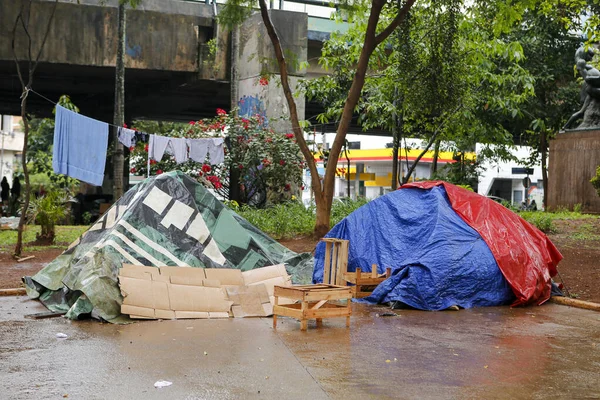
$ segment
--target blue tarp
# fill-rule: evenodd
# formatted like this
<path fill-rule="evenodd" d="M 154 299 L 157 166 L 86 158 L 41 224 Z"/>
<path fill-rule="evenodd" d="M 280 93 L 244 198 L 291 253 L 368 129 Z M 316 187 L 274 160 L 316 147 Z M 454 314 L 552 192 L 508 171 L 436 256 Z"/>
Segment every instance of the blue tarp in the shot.
<path fill-rule="evenodd" d="M 355 211 L 335 226 L 326 236 L 350 240 L 348 271 L 353 272 L 359 267 L 364 271 L 371 271 L 371 264 L 377 264 L 379 273 L 383 273 L 387 267 L 392 268 L 392 276 L 377 287 L 373 294 L 363 300 L 374 303 L 400 301 L 412 307 L 425 310 L 442 310 L 454 305 L 466 308 L 509 304 L 514 301 L 515 297 L 508 283 L 503 276 L 489 248 L 480 235 L 460 218 L 451 207 L 443 185 L 427 190 L 409 188 L 395 191 L 372 201 Z M 325 244 L 321 242 L 316 248 L 313 281 L 322 283 Z"/>

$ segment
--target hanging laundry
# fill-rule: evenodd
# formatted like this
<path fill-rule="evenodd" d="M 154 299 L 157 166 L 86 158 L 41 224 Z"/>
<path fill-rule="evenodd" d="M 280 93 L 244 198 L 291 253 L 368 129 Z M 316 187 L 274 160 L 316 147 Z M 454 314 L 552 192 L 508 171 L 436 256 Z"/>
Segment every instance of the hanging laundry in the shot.
<path fill-rule="evenodd" d="M 149 136 L 147 133 L 143 132 L 135 131 L 135 138 L 136 142 L 148 143 Z"/>
<path fill-rule="evenodd" d="M 189 147 L 189 158 L 194 161 L 200 163 L 204 163 L 208 152 L 209 140 L 211 143 L 212 139 L 187 139 L 187 143 Z"/>
<path fill-rule="evenodd" d="M 210 163 L 213 165 L 220 164 L 224 162 L 224 138 L 212 138 L 209 143 L 208 154 L 210 158 Z"/>
<path fill-rule="evenodd" d="M 58 105 L 56 107 L 53 153 L 53 172 L 66 175 L 97 186 L 101 186 L 103 182 L 108 142 L 108 124 L 79 114 Z"/>
<path fill-rule="evenodd" d="M 149 159 L 152 159 L 158 162 L 161 161 L 168 146 L 171 138 L 158 135 L 151 134 L 149 142 L 148 155 Z"/>
<path fill-rule="evenodd" d="M 135 145 L 136 132 L 134 130 L 122 127 L 118 127 L 117 134 L 119 142 L 123 144 L 125 146 L 129 148 Z"/>
<path fill-rule="evenodd" d="M 180 164 L 188 161 L 188 150 L 186 140 L 185 138 L 170 138 L 169 144 L 165 153 L 173 155 L 177 164 Z"/>

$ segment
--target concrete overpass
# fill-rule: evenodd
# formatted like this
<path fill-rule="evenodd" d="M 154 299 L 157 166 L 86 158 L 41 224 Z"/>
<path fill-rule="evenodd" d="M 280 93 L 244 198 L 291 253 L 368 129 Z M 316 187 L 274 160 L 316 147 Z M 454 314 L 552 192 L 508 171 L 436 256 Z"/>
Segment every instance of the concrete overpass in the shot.
<path fill-rule="evenodd" d="M 200 2 L 173 0 L 143 0 L 141 6 L 127 12 L 126 67 L 126 121 L 138 118 L 187 121 L 215 115 L 215 108 L 229 109 L 245 99 L 251 99 L 268 116 L 277 116 L 287 112 L 287 103 L 276 84 L 261 87 L 257 83 L 259 76 L 278 72 L 276 64 L 267 60 L 274 58 L 269 40 L 259 15 L 254 15 L 233 34 L 216 25 L 213 5 Z M 114 97 L 114 80 L 117 40 L 117 0 L 59 0 L 53 24 L 34 77 L 33 90 L 55 101 L 63 94 L 69 94 L 84 114 L 105 121 L 112 121 Z M 309 60 L 308 70 L 290 66 L 289 72 L 294 82 L 305 76 L 316 76 L 324 73 L 317 64 L 322 42 L 335 27 L 333 22 L 323 18 L 309 18 L 306 13 L 272 10 L 272 17 L 287 51 L 300 62 Z M 12 29 L 21 3 L 14 0 L 0 0 L 0 114 L 20 114 L 20 88 L 11 48 Z M 34 0 L 30 14 L 30 27 L 34 52 L 39 48 L 54 0 Z M 32 93 L 28 101 L 30 113 L 40 116 L 51 116 L 52 104 Z M 17 57 L 25 68 L 27 45 L 25 32 L 18 28 L 16 38 Z M 318 105 L 308 104 L 307 118 L 321 111 Z M 299 99 L 300 115 L 304 116 L 304 99 Z"/>
<path fill-rule="evenodd" d="M 206 43 L 215 35 L 212 7 L 203 3 L 176 1 L 144 0 L 142 7 L 127 12 L 126 73 L 126 109 L 128 118 L 146 117 L 172 119 L 188 119 L 209 114 L 208 110 L 217 107 L 229 108 L 229 85 L 225 68 L 218 74 L 212 74 L 213 69 L 202 59 L 208 55 Z M 111 120 L 114 100 L 114 71 L 117 41 L 117 1 L 82 0 L 78 1 L 59 0 L 53 24 L 34 78 L 33 89 L 56 101 L 61 94 L 69 94 L 85 114 L 102 120 Z M 11 32 L 20 4 L 13 0 L 0 0 L 0 96 L 0 114 L 19 114 L 20 86 L 18 82 L 11 47 Z M 35 0 L 31 8 L 30 23 L 34 51 L 38 48 L 53 4 L 53 0 Z M 33 95 L 29 101 L 31 113 L 42 116 L 50 116 L 51 108 L 45 100 Z M 19 29 L 16 41 L 18 60 L 26 60 L 26 35 Z M 223 58 L 227 57 L 228 35 L 224 33 L 221 45 L 223 49 L 217 56 Z"/>

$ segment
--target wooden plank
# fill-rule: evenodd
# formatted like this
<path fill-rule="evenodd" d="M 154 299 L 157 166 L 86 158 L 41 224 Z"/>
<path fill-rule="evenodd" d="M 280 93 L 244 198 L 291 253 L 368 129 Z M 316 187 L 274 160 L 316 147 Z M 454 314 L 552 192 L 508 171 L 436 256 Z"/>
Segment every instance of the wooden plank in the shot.
<path fill-rule="evenodd" d="M 348 247 L 349 241 L 345 240 L 339 245 L 338 262 L 338 270 L 337 279 L 335 283 L 338 285 L 346 285 L 343 278 L 343 274 L 347 272 L 348 266 Z"/>
<path fill-rule="evenodd" d="M 551 302 L 558 304 L 566 305 L 595 311 L 600 311 L 600 304 L 571 298 L 559 296 L 552 296 L 550 299 Z"/>
<path fill-rule="evenodd" d="M 376 279 L 378 276 L 377 266 L 376 264 L 372 264 L 371 271 L 371 277 L 372 279 Z"/>
<path fill-rule="evenodd" d="M 277 296 L 287 298 L 294 300 L 299 300 L 303 299 L 304 291 L 295 289 L 293 287 L 289 287 L 275 286 L 274 289 L 274 296 Z"/>
<path fill-rule="evenodd" d="M 49 312 L 45 312 L 30 314 L 24 315 L 24 318 L 35 319 L 40 319 L 53 318 L 65 315 L 67 313 L 65 312 L 59 312 L 47 311 Z"/>
<path fill-rule="evenodd" d="M 306 318 L 310 319 L 317 318 L 326 318 L 341 317 L 345 317 L 349 315 L 349 310 L 345 307 L 337 307 L 333 308 L 322 308 L 318 310 L 307 310 Z"/>
<path fill-rule="evenodd" d="M 27 294 L 25 288 L 11 288 L 7 289 L 0 289 L 0 296 L 15 296 L 23 295 Z"/>
<path fill-rule="evenodd" d="M 291 318 L 301 319 L 302 315 L 302 311 L 298 309 L 292 308 L 287 306 L 277 305 L 279 306 L 274 306 L 273 310 L 274 314 L 276 313 L 277 315 L 282 316 L 293 317 Z"/>
<path fill-rule="evenodd" d="M 273 329 L 276 329 L 277 323 L 277 315 L 275 312 L 273 315 Z M 277 306 L 278 308 L 278 296 L 274 296 L 274 303 L 273 308 L 274 310 Z"/>
<path fill-rule="evenodd" d="M 327 301 L 328 300 L 322 300 L 318 302 L 311 307 L 312 310 L 318 309 L 324 305 Z"/>
<path fill-rule="evenodd" d="M 17 259 L 17 263 L 19 263 L 35 258 L 35 255 L 30 255 L 32 256 L 29 256 Z"/>
<path fill-rule="evenodd" d="M 307 293 L 305 296 L 306 301 L 334 300 L 350 299 L 351 295 L 350 286 L 346 291 L 338 291 L 340 290 L 332 291 L 334 290 L 328 291 L 323 291 L 314 293 L 312 292 Z"/>
<path fill-rule="evenodd" d="M 338 258 L 338 254 L 339 246 L 337 243 L 333 244 L 332 254 L 331 275 L 330 284 L 337 284 L 339 269 Z"/>
<path fill-rule="evenodd" d="M 307 319 L 308 307 L 308 303 L 305 301 L 304 300 L 301 304 L 301 310 L 302 314 L 301 323 L 301 331 L 306 331 L 307 329 Z"/>
<path fill-rule="evenodd" d="M 329 242 L 325 241 L 326 250 L 325 248 L 324 268 L 323 283 L 331 283 L 330 275 L 331 273 L 331 248 L 333 245 Z"/>

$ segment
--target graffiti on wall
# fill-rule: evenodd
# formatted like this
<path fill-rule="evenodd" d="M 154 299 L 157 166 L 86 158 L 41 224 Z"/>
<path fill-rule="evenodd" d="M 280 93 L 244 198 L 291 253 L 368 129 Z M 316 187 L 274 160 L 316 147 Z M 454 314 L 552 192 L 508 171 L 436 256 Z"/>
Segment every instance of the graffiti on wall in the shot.
<path fill-rule="evenodd" d="M 248 117 L 256 115 L 261 115 L 265 121 L 267 120 L 266 115 L 266 109 L 263 102 L 257 95 L 249 96 L 244 95 L 238 102 L 238 114 L 242 117 Z"/>

